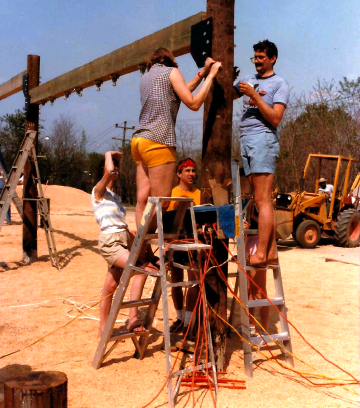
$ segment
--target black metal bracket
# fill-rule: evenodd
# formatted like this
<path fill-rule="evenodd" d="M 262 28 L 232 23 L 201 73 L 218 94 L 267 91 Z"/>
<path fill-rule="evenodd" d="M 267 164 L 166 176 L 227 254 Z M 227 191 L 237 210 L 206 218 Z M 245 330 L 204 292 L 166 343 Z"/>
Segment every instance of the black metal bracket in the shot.
<path fill-rule="evenodd" d="M 29 74 L 25 74 L 23 77 L 22 86 L 23 93 L 25 98 L 25 106 L 24 110 L 25 110 L 26 119 L 28 119 L 29 110 L 30 106 L 30 96 L 28 90 Z"/>
<path fill-rule="evenodd" d="M 203 67 L 207 58 L 212 56 L 212 37 L 213 33 L 212 26 L 212 17 L 211 17 L 196 24 L 191 27 L 191 37 L 190 52 L 195 62 L 199 68 Z"/>

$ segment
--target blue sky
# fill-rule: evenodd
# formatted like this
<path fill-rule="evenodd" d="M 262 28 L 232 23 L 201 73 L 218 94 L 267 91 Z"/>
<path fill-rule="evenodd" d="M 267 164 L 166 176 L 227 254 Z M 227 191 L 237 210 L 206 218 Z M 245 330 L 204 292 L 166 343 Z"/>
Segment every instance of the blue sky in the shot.
<path fill-rule="evenodd" d="M 150 2 L 135 0 L 72 0 L 27 0 L 0 0 L 0 84 L 26 69 L 26 55 L 31 54 L 41 55 L 41 77 L 44 82 L 174 23 L 206 9 L 206 0 L 154 0 Z M 279 57 L 275 71 L 287 80 L 295 94 L 310 93 L 318 78 L 339 81 L 345 76 L 353 80 L 360 75 L 360 10 L 356 0 L 327 1 L 313 0 L 292 1 L 276 0 L 249 2 L 237 0 L 235 6 L 235 64 L 241 68 L 242 75 L 255 71 L 249 59 L 252 55 L 252 44 L 267 38 L 276 43 L 279 49 Z M 140 74 L 137 72 L 120 78 L 115 88 L 109 82 L 104 84 L 100 92 L 96 91 L 95 87 L 86 89 L 81 98 L 74 94 L 66 101 L 59 97 L 51 107 L 49 103 L 41 109 L 41 119 L 47 133 L 51 130 L 52 122 L 61 114 L 73 116 L 79 129 L 86 129 L 89 150 L 106 151 L 112 143 L 111 136 L 121 137 L 122 130 L 113 128 L 115 124 L 127 120 L 130 125 L 136 125 L 140 109 L 139 92 Z M 179 123 L 192 124 L 201 144 L 202 112 L 195 113 L 182 106 L 178 118 Z M 20 93 L 0 102 L 0 116 L 13 112 L 24 105 L 23 95 Z M 191 79 L 198 71 L 191 57 L 187 55 L 177 59 L 185 79 Z M 235 103 L 234 111 L 239 111 L 239 104 Z"/>

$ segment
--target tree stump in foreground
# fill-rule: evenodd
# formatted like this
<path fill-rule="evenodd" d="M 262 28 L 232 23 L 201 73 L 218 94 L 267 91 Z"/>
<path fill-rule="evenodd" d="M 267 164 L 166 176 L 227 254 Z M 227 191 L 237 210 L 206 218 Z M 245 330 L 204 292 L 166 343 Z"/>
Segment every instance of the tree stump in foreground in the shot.
<path fill-rule="evenodd" d="M 56 371 L 40 372 L 33 372 L 24 377 L 19 377 L 15 379 L 5 382 L 4 395 L 5 408 L 67 408 L 67 377 L 64 373 Z"/>

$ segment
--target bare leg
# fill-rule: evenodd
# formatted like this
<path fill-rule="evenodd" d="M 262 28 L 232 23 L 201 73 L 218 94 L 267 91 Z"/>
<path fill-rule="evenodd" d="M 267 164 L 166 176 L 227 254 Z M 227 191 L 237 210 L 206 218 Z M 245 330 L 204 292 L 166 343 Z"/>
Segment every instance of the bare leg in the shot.
<path fill-rule="evenodd" d="M 266 283 L 266 270 L 256 270 L 255 273 L 251 273 L 251 277 L 254 281 L 261 289 L 261 290 L 256 287 L 253 283 L 250 283 L 249 300 L 253 300 L 266 299 L 267 294 Z M 261 323 L 265 330 L 268 331 L 269 319 L 270 313 L 270 309 L 269 305 L 264 307 L 261 307 L 260 312 Z M 253 316 L 253 308 L 249 311 Z M 259 332 L 260 328 L 256 327 Z M 255 323 L 253 320 L 252 322 L 254 325 Z"/>
<path fill-rule="evenodd" d="M 150 182 L 149 178 L 148 169 L 143 163 L 137 165 L 136 183 L 137 187 L 137 202 L 135 212 L 135 216 L 136 226 L 138 227 L 141 221 L 142 216 L 147 202 L 147 200 L 150 195 Z"/>
<path fill-rule="evenodd" d="M 182 287 L 173 287 L 172 290 L 172 297 L 175 309 L 179 311 L 183 309 L 183 292 Z M 183 273 L 182 269 L 177 268 L 173 268 L 171 272 L 171 277 L 172 283 L 176 283 L 184 281 L 183 280 Z"/>
<path fill-rule="evenodd" d="M 171 162 L 162 165 L 149 168 L 149 176 L 151 196 L 158 197 L 170 197 L 175 173 L 175 162 Z M 163 212 L 165 212 L 171 202 L 163 202 L 162 205 Z M 156 221 L 155 216 L 152 223 L 153 230 L 157 229 L 156 228 Z"/>
<path fill-rule="evenodd" d="M 193 311 L 196 304 L 199 292 L 199 287 L 197 284 L 196 286 L 192 286 L 188 288 L 186 299 L 186 311 L 190 311 L 191 312 Z M 188 271 L 188 275 L 189 281 L 191 281 L 199 279 L 193 272 Z"/>
<path fill-rule="evenodd" d="M 269 249 L 271 249 L 270 240 L 275 238 L 274 232 L 275 228 L 274 221 L 274 210 L 271 198 L 272 189 L 274 178 L 274 174 L 263 173 L 259 174 L 251 174 L 252 185 L 254 190 L 254 199 L 259 213 L 258 222 L 259 240 L 257 250 L 255 254 L 251 256 L 251 262 L 262 262 L 267 261 Z"/>
<path fill-rule="evenodd" d="M 100 323 L 98 336 L 101 337 L 106 323 L 107 318 L 109 314 L 112 302 L 112 294 L 116 289 L 119 283 L 120 278 L 122 273 L 122 269 L 115 267 L 113 267 L 108 269 L 107 275 L 104 284 L 101 297 L 103 299 L 100 304 Z"/>

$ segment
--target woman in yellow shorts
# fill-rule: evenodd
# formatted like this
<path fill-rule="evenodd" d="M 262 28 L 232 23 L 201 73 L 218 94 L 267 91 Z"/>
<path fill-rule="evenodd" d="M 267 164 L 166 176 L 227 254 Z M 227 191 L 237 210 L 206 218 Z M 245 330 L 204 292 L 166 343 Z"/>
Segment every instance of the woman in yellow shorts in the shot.
<path fill-rule="evenodd" d="M 176 140 L 175 129 L 176 119 L 181 101 L 190 109 L 197 112 L 203 103 L 219 70 L 221 63 L 208 58 L 205 63 L 205 67 L 190 81 L 186 84 L 171 51 L 165 48 L 159 48 L 154 53 L 147 66 L 148 72 L 144 74 L 141 80 L 141 101 L 142 107 L 139 120 L 140 124 L 139 129 L 134 133 L 131 146 L 133 157 L 137 164 L 136 182 L 137 186 L 136 224 L 139 225 L 148 197 L 170 196 L 175 172 L 175 156 Z M 206 79 L 195 96 L 191 94 L 197 88 L 203 78 Z"/>

